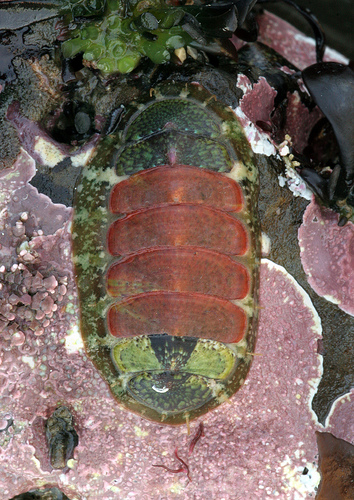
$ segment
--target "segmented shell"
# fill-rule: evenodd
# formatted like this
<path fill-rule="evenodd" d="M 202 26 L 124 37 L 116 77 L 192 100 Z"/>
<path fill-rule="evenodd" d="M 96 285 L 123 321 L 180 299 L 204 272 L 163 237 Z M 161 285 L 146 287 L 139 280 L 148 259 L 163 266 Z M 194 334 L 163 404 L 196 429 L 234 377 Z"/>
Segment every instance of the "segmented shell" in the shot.
<path fill-rule="evenodd" d="M 180 89 L 171 85 L 132 105 L 119 132 L 107 137 L 101 144 L 93 162 L 83 170 L 77 190 L 73 228 L 73 244 L 81 308 L 81 329 L 87 352 L 109 385 L 113 394 L 125 407 L 150 419 L 171 424 L 183 423 L 217 406 L 238 390 L 243 383 L 251 363 L 256 331 L 259 252 L 259 226 L 257 216 L 258 175 L 251 150 L 235 114 L 198 85 L 188 85 Z"/>

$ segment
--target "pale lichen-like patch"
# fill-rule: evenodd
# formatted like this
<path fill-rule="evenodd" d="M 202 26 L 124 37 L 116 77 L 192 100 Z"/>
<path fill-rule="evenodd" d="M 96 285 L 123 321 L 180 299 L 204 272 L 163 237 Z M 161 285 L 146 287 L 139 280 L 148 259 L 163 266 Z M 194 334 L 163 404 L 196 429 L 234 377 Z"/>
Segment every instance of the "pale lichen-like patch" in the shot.
<path fill-rule="evenodd" d="M 312 200 L 313 194 L 307 186 L 305 182 L 297 172 L 291 163 L 291 160 L 288 159 L 288 157 L 284 157 L 283 160 L 286 166 L 285 171 L 285 176 L 281 175 L 278 176 L 279 185 L 282 187 L 287 186 L 293 194 L 296 197 L 300 196 L 307 200 Z"/>
<path fill-rule="evenodd" d="M 65 347 L 70 354 L 75 352 L 79 352 L 83 350 L 84 349 L 84 345 L 82 339 L 80 331 L 79 324 L 75 323 L 72 327 L 68 332 L 65 339 Z"/>
<path fill-rule="evenodd" d="M 267 234 L 263 232 L 262 231 L 261 238 L 262 238 L 261 242 L 262 256 L 266 256 L 270 253 L 271 247 L 271 240 Z"/>
<path fill-rule="evenodd" d="M 149 433 L 148 432 L 141 429 L 140 427 L 136 426 L 135 425 L 134 431 L 135 429 L 135 433 L 137 437 L 144 437 L 148 436 Z"/>
<path fill-rule="evenodd" d="M 34 144 L 34 151 L 40 156 L 42 163 L 52 168 L 65 159 L 65 155 L 61 152 L 59 148 L 57 147 L 51 142 L 42 137 L 36 136 Z"/>

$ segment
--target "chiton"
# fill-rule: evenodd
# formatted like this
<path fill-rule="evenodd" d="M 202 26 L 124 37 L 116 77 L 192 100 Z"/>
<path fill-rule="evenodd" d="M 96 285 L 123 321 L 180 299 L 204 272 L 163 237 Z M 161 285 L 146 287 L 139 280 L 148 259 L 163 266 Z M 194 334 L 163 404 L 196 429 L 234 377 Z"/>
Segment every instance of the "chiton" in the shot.
<path fill-rule="evenodd" d="M 108 384 L 113 394 L 124 407 L 149 419 L 170 424 L 181 424 L 207 412 L 229 398 L 243 384 L 251 363 L 256 338 L 259 253 L 259 224 L 257 216 L 258 171 L 252 151 L 234 112 L 198 84 L 177 85 L 165 83 L 129 106 L 118 130 L 103 140 L 92 163 L 83 169 L 76 191 L 73 225 L 73 248 L 80 302 L 82 334 L 87 352 Z"/>

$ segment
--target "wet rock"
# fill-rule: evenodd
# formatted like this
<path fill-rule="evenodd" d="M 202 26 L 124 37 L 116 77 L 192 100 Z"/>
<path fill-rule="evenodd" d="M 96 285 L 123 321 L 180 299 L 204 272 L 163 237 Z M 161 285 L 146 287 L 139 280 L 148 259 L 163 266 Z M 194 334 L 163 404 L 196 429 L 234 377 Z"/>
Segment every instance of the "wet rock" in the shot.
<path fill-rule="evenodd" d="M 319 452 L 319 466 L 321 473 L 321 481 L 316 498 L 318 500 L 352 500 L 354 497 L 354 446 L 350 443 L 336 437 L 332 434 L 327 432 L 316 432 Z"/>

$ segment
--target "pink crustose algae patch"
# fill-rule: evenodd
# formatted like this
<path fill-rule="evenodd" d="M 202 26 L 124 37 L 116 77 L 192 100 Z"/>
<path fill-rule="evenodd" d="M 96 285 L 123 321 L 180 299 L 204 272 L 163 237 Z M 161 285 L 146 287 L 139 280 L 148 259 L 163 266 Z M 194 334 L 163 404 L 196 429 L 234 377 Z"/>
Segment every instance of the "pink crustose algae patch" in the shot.
<path fill-rule="evenodd" d="M 12 239 L 13 231 L 7 231 L 2 250 L 7 257 L 9 267 L 16 257 L 19 237 L 25 238 L 25 247 L 34 260 L 16 268 L 14 283 L 3 282 L 5 298 L 13 305 L 5 328 L 8 333 L 1 337 L 0 393 L 1 397 L 0 417 L 2 454 L 1 459 L 0 489 L 5 500 L 25 491 L 43 486 L 56 486 L 71 499 L 114 500 L 119 496 L 139 499 L 176 498 L 195 499 L 215 498 L 234 499 L 236 484 L 239 497 L 261 499 L 276 496 L 283 499 L 308 498 L 318 479 L 314 464 L 317 451 L 314 431 L 316 427 L 310 407 L 310 401 L 321 371 L 321 363 L 317 351 L 317 342 L 321 334 L 319 318 L 307 295 L 285 269 L 265 260 L 261 267 L 261 307 L 258 345 L 250 375 L 243 387 L 231 401 L 203 418 L 204 435 L 189 457 L 188 452 L 191 440 L 186 428 L 157 425 L 119 408 L 108 388 L 85 355 L 77 328 L 78 313 L 70 252 L 70 235 L 67 229 L 69 210 L 46 201 L 48 210 L 63 217 L 62 228 L 45 226 L 36 212 L 44 197 L 33 191 L 32 208 L 28 207 L 27 214 L 36 224 L 29 233 L 24 220 L 24 233 Z M 66 406 L 72 413 L 79 443 L 66 469 L 54 471 L 49 463 L 44 423 L 58 406 Z M 32 165 L 24 160 L 17 164 L 19 185 L 10 177 L 3 180 L 4 187 L 11 185 L 11 196 L 26 185 L 24 172 Z M 162 465 L 172 470 L 182 469 L 174 452 L 177 447 L 180 459 L 188 464 L 191 482 L 184 471 L 174 474 L 152 464 Z M 5 228 L 15 228 L 23 208 L 17 213 L 3 213 Z M 192 423 L 192 435 L 200 424 L 201 420 Z M 31 323 L 39 311 L 38 324 Z M 21 316 L 16 308 L 23 308 L 25 313 Z M 18 325 L 14 331 L 7 331 L 14 324 Z M 6 277 L 11 271 L 10 267 L 4 270 Z"/>
<path fill-rule="evenodd" d="M 303 223 L 299 229 L 299 240 L 302 264 L 307 276 L 308 281 L 311 286 L 318 294 L 335 303 L 344 311 L 349 314 L 354 315 L 354 224 L 349 222 L 343 227 L 338 226 L 338 214 L 320 206 L 313 200 L 305 211 Z"/>

